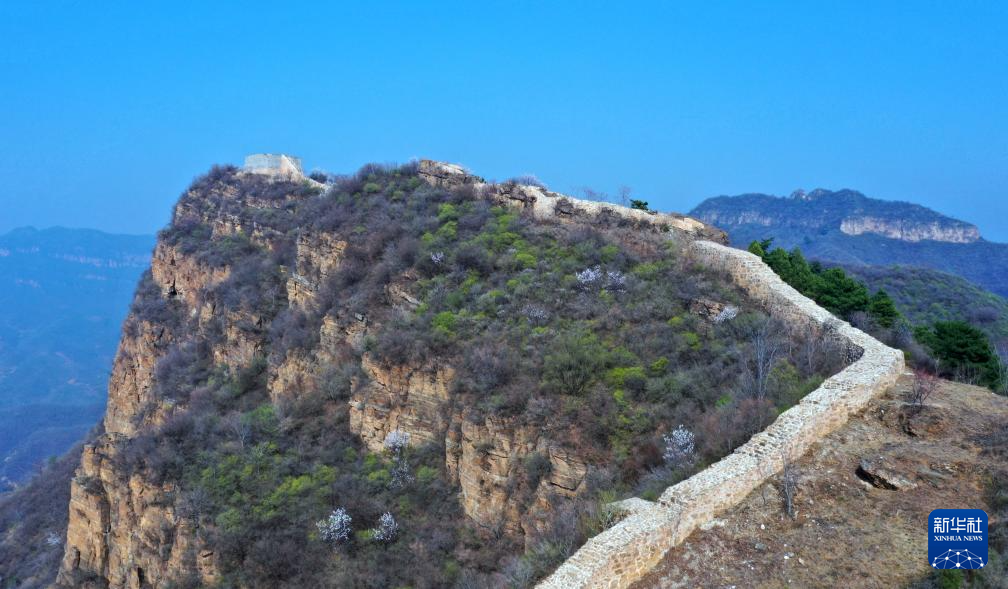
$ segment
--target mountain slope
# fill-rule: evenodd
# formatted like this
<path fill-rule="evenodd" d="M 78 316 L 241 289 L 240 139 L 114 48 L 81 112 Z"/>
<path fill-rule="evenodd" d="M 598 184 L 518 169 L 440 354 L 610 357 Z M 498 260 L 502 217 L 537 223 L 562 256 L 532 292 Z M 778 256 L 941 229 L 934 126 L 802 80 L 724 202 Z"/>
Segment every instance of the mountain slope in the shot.
<path fill-rule="evenodd" d="M 58 228 L 43 229 L 21 228 L 0 236 L 0 491 L 5 481 L 21 481 L 41 459 L 62 454 L 95 424 L 105 404 L 105 387 L 121 324 L 140 273 L 148 263 L 154 237 L 106 234 L 95 230 Z"/>
<path fill-rule="evenodd" d="M 867 285 L 870 291 L 884 289 L 893 299 L 898 309 L 913 324 L 929 324 L 939 321 L 964 320 L 984 330 L 994 342 L 1008 340 L 1008 300 L 990 292 L 956 275 L 928 269 L 908 266 L 881 266 L 845 265 L 844 269 Z"/>
<path fill-rule="evenodd" d="M 774 237 L 775 245 L 789 249 L 798 245 L 808 257 L 846 264 L 887 265 L 896 264 L 925 267 L 958 275 L 1002 296 L 1008 296 L 1008 245 L 983 240 L 975 226 L 940 214 L 919 205 L 872 199 L 852 190 L 828 191 L 820 189 L 809 193 L 797 192 L 788 198 L 759 194 L 714 197 L 704 201 L 689 214 L 728 231 L 733 245 L 744 247 L 754 240 Z"/>
<path fill-rule="evenodd" d="M 357 173 L 321 184 L 302 178 L 260 176 L 228 167 L 214 169 L 183 194 L 137 291 L 113 367 L 103 433 L 85 447 L 72 485 L 65 551 L 57 584 L 69 586 L 426 587 L 527 587 L 616 516 L 605 505 L 618 496 L 650 496 L 731 451 L 836 370 L 846 357 L 825 338 L 811 346 L 791 337 L 732 282 L 689 257 L 686 241 L 723 235 L 696 220 L 576 200 L 531 185 L 486 183 L 455 166 L 425 162 L 399 167 L 367 166 Z M 698 433 L 681 432 L 690 460 L 676 460 L 662 436 L 683 423 Z M 754 360 L 765 347 L 779 351 L 772 370 Z"/>

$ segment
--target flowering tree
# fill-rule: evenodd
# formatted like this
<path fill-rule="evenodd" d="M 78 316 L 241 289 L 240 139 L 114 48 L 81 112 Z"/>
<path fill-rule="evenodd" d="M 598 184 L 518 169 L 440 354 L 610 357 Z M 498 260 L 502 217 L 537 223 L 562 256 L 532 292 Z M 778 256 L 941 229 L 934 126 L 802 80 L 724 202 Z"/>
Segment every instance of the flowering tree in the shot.
<path fill-rule="evenodd" d="M 712 319 L 715 324 L 720 324 L 733 319 L 737 316 L 739 310 L 736 306 L 728 305 L 719 313 Z"/>
<path fill-rule="evenodd" d="M 599 266 L 590 267 L 576 273 L 575 276 L 581 289 L 587 290 L 596 286 L 603 276 L 603 272 Z"/>
<path fill-rule="evenodd" d="M 662 437 L 665 443 L 665 450 L 663 456 L 666 463 L 673 468 L 683 468 L 691 466 L 695 459 L 695 437 L 693 433 L 680 424 L 676 429 Z"/>
<path fill-rule="evenodd" d="M 351 522 L 352 518 L 342 506 L 332 512 L 328 517 L 315 523 L 318 529 L 322 540 L 334 545 L 334 546 L 349 541 L 352 533 Z"/>
<path fill-rule="evenodd" d="M 409 466 L 405 453 L 405 448 L 408 446 L 410 439 L 409 433 L 398 430 L 393 430 L 387 434 L 383 443 L 385 447 L 393 456 L 393 466 L 390 472 L 390 486 L 394 488 L 403 488 L 410 484 L 414 481 L 414 477 L 411 472 Z"/>
<path fill-rule="evenodd" d="M 522 308 L 522 312 L 527 318 L 531 324 L 538 326 L 546 324 L 549 319 L 549 312 L 541 306 L 529 303 Z"/>
<path fill-rule="evenodd" d="M 410 443 L 410 434 L 401 430 L 396 429 L 388 432 L 384 440 L 383 444 L 386 449 L 395 454 L 399 453 Z"/>
<path fill-rule="evenodd" d="M 372 530 L 373 534 L 373 539 L 379 542 L 389 543 L 395 540 L 398 534 L 399 530 L 398 524 L 390 512 L 385 512 L 379 519 L 378 527 Z"/>

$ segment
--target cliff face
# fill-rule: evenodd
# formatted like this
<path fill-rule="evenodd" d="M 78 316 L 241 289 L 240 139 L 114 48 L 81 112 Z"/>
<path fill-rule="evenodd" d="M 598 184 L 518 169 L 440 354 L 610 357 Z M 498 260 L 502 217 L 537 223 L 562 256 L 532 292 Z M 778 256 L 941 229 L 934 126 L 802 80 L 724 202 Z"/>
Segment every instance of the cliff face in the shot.
<path fill-rule="evenodd" d="M 168 581 L 195 576 L 209 584 L 215 577 L 213 552 L 196 539 L 190 522 L 176 511 L 173 485 L 150 480 L 144 472 L 125 469 L 119 459 L 126 441 L 164 420 L 172 412 L 171 399 L 157 396 L 154 391 L 156 366 L 173 342 L 185 336 L 164 323 L 138 319 L 134 313 L 128 318 L 109 381 L 109 398 L 104 422 L 106 433 L 93 443 L 85 446 L 81 462 L 71 485 L 71 499 L 64 557 L 56 584 L 71 586 L 106 583 L 111 587 L 139 588 L 164 585 Z M 178 303 L 186 313 L 199 317 L 201 313 L 201 297 L 206 290 L 226 277 L 227 268 L 208 268 L 171 247 L 159 243 L 152 261 L 151 274 L 153 283 L 159 291 L 138 294 L 138 298 L 163 296 Z M 202 308 L 202 318 L 214 311 Z"/>
<path fill-rule="evenodd" d="M 866 216 L 844 218 L 841 222 L 840 229 L 843 233 L 850 235 L 858 235 L 866 233 L 871 233 L 903 241 L 914 242 L 928 240 L 952 243 L 970 243 L 978 241 L 980 237 L 979 231 L 975 226 L 958 223 L 950 224 L 936 221 L 928 222 L 911 222 Z"/>
<path fill-rule="evenodd" d="M 497 530 L 527 543 L 543 531 L 541 515 L 583 492 L 599 451 L 550 426 L 548 404 L 537 422 L 514 410 L 497 413 L 474 401 L 456 366 L 464 356 L 424 351 L 393 358 L 373 352 L 375 337 L 390 337 L 384 327 L 423 312 L 433 298 L 419 293 L 430 281 L 413 268 L 385 272 L 377 285 L 353 282 L 366 274 L 356 227 L 337 232 L 319 224 L 298 226 L 296 219 L 328 214 L 322 186 L 311 181 L 269 178 L 217 169 L 184 194 L 176 208 L 172 226 L 162 234 L 126 324 L 110 378 L 104 434 L 86 447 L 72 486 L 66 545 L 57 586 L 160 587 L 171 582 L 203 586 L 221 578 L 222 549 L 229 559 L 251 558 L 219 543 L 220 530 L 236 527 L 224 515 L 207 516 L 216 474 L 229 463 L 213 462 L 212 447 L 190 449 L 206 467 L 173 456 L 165 447 L 182 447 L 199 431 L 218 447 L 235 448 L 232 459 L 245 460 L 262 424 L 249 422 L 255 403 L 267 402 L 276 420 L 269 431 L 286 431 L 312 420 L 344 420 L 364 455 L 381 456 L 390 432 L 408 433 L 411 446 L 440 449 L 435 468 L 457 494 L 461 513 L 482 530 Z M 587 222 L 634 227 L 655 233 L 724 241 L 722 232 L 682 215 L 660 215 L 571 199 L 530 185 L 490 185 L 451 166 L 424 161 L 413 179 L 395 180 L 422 192 L 422 182 L 440 189 L 473 190 L 465 196 L 525 212 L 533 218 L 566 225 Z M 499 238 L 515 244 L 500 255 L 511 257 L 522 242 L 501 229 Z M 312 418 L 299 417 L 308 398 L 319 399 Z M 243 416 L 230 421 L 205 407 L 216 406 Z M 276 446 L 258 442 L 257 453 L 277 452 Z M 437 235 L 456 231 L 456 221 L 447 221 Z M 438 337 L 447 337 L 460 327 L 446 324 Z M 356 190 L 365 195 L 375 190 L 363 180 Z M 456 205 L 438 208 L 442 222 Z M 276 517 L 275 507 L 254 517 Z M 260 382 L 266 398 L 254 398 Z M 430 228 L 421 241 L 433 240 Z M 433 251 L 429 265 L 439 264 Z"/>
<path fill-rule="evenodd" d="M 211 293 L 231 276 L 231 265 L 206 261 L 198 255 L 161 238 L 153 254 L 149 276 L 144 278 L 125 326 L 109 380 L 104 434 L 84 448 L 81 463 L 73 479 L 65 551 L 56 584 L 65 586 L 158 587 L 175 580 L 197 579 L 202 583 L 212 583 L 217 576 L 214 550 L 197 537 L 194 520 L 182 513 L 175 481 L 158 481 L 147 472 L 123 463 L 122 455 L 130 440 L 156 429 L 180 409 L 171 391 L 158 390 L 157 365 L 175 345 L 192 342 L 214 329 L 224 332 L 211 352 L 216 363 L 236 368 L 245 365 L 261 347 L 262 318 L 241 310 L 219 308 Z M 174 226 L 198 223 L 213 230 L 208 239 L 221 240 L 244 234 L 247 227 L 252 238 L 263 242 L 273 232 L 213 204 L 213 199 L 241 199 L 234 186 L 220 183 L 207 190 L 185 194 L 174 212 Z M 138 307 L 157 307 L 156 313 L 138 312 Z"/>

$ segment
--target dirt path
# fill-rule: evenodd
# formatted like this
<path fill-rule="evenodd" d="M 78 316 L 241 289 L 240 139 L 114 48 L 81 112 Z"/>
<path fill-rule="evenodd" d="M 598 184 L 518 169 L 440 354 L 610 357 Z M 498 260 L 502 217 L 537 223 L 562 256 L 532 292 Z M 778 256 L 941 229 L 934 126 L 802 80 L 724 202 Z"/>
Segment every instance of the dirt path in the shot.
<path fill-rule="evenodd" d="M 905 587 L 931 574 L 927 559 L 927 515 L 935 508 L 985 508 L 993 526 L 1000 525 L 989 501 L 992 474 L 1008 479 L 1008 398 L 993 395 L 986 389 L 944 382 L 919 415 L 910 418 L 901 398 L 913 379 L 905 376 L 896 386 L 841 429 L 828 436 L 797 463 L 800 473 L 796 519 L 785 516 L 777 478 L 754 492 L 742 502 L 670 552 L 663 562 L 648 576 L 634 586 L 638 589 L 692 587 Z"/>

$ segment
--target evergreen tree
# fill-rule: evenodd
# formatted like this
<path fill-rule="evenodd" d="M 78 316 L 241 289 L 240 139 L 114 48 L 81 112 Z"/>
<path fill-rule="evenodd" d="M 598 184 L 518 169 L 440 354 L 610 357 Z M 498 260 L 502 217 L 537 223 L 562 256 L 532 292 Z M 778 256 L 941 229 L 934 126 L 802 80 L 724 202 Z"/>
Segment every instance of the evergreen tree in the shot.
<path fill-rule="evenodd" d="M 885 328 L 890 328 L 894 326 L 901 316 L 890 296 L 883 289 L 879 289 L 870 299 L 868 307 L 868 312 L 878 325 Z"/>
<path fill-rule="evenodd" d="M 998 382 L 999 372 L 991 345 L 985 333 L 963 321 L 943 321 L 934 323 L 930 328 L 918 328 L 915 332 L 915 339 L 926 345 L 940 362 L 943 373 L 948 376 L 955 376 L 957 372 L 964 370 L 974 371 L 979 374 L 982 383 L 991 386 Z"/>
<path fill-rule="evenodd" d="M 840 268 L 830 268 L 823 271 L 819 276 L 820 280 L 816 286 L 817 292 L 813 298 L 827 309 L 844 318 L 857 311 L 868 311 L 869 297 L 866 286 L 857 280 L 850 277 Z"/>

